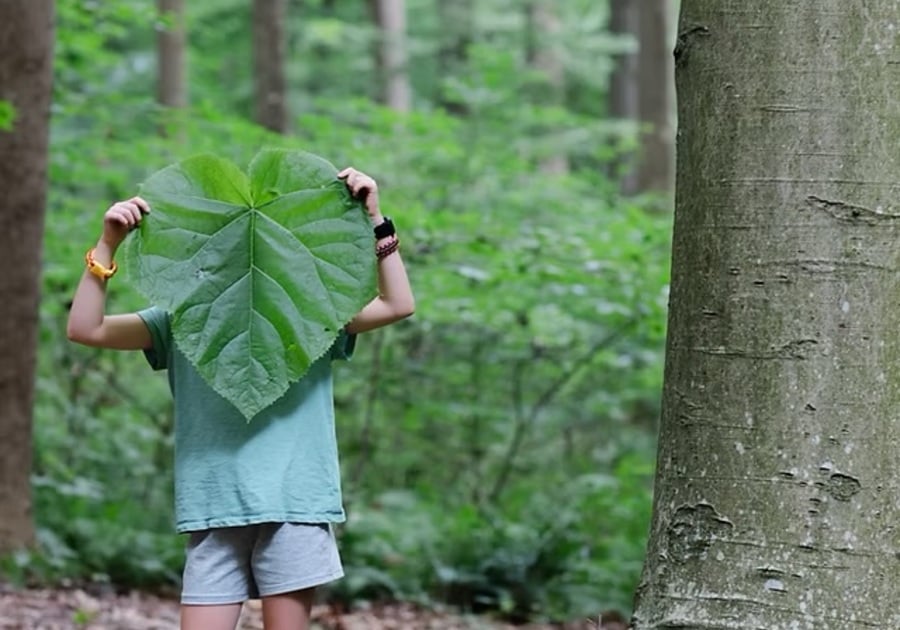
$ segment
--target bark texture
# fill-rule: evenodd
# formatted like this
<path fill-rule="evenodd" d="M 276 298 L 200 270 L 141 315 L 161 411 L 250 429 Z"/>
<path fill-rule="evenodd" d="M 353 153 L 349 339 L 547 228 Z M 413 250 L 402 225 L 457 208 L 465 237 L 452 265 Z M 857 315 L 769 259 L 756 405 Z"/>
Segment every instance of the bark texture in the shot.
<path fill-rule="evenodd" d="M 667 355 L 653 522 L 644 570 L 636 598 L 634 629 L 844 630 L 900 627 L 900 489 L 897 460 L 900 449 L 900 191 L 897 139 L 900 134 L 900 1 L 848 2 L 844 0 L 683 0 L 676 57 L 679 120 L 676 201 Z"/>
<path fill-rule="evenodd" d="M 0 250 L 9 263 L 5 272 L 0 275 L 0 302 L 3 310 L 0 316 L 0 552 L 32 544 L 34 534 L 31 507 L 31 434 L 42 244 L 46 191 L 49 124 L 52 81 L 54 3 L 48 0 L 9 0 L 0 4 L 0 99 L 12 103 L 17 113 L 12 131 L 0 131 Z"/>
<path fill-rule="evenodd" d="M 289 119 L 286 90 L 285 59 L 286 39 L 284 25 L 287 8 L 287 0 L 253 0 L 252 18 L 253 30 L 255 113 L 256 122 L 273 131 L 284 133 L 289 130 Z"/>
<path fill-rule="evenodd" d="M 187 104 L 185 51 L 186 47 L 186 38 L 184 8 L 184 0 L 158 0 L 158 12 L 166 21 L 166 26 L 159 29 L 157 42 L 158 64 L 158 102 L 165 107 L 182 108 Z"/>
<path fill-rule="evenodd" d="M 408 72 L 408 61 L 406 41 L 406 9 L 405 0 L 370 0 L 369 4 L 378 32 L 378 39 L 376 45 L 376 64 L 380 88 L 380 101 L 394 111 L 409 112 L 412 104 L 412 94 Z"/>

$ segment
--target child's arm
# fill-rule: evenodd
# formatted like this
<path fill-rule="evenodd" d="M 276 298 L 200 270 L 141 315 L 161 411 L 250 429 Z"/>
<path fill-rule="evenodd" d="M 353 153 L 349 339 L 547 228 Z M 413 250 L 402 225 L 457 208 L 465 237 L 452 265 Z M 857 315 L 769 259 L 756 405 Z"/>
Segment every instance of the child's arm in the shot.
<path fill-rule="evenodd" d="M 67 335 L 70 340 L 87 345 L 115 349 L 146 349 L 152 346 L 150 333 L 143 321 L 137 314 L 105 316 L 106 280 L 86 269 L 76 290 L 68 318 Z M 110 207 L 104 216 L 104 227 L 102 235 L 93 251 L 92 258 L 101 268 L 110 269 L 113 265 L 115 252 L 130 230 L 140 222 L 143 214 L 150 211 L 148 204 L 141 198 L 135 197 L 127 201 L 119 202 Z"/>
<path fill-rule="evenodd" d="M 347 332 L 354 334 L 364 332 L 390 324 L 413 314 L 415 307 L 415 302 L 407 274 L 398 249 L 390 246 L 397 236 L 388 236 L 377 241 L 375 250 L 391 251 L 386 256 L 379 255 L 378 266 L 378 283 L 379 295 L 366 305 L 346 326 Z M 380 211 L 377 184 L 372 178 L 352 168 L 347 168 L 339 173 L 339 177 L 344 178 L 348 187 L 354 195 L 364 200 L 374 227 L 386 221 Z"/>

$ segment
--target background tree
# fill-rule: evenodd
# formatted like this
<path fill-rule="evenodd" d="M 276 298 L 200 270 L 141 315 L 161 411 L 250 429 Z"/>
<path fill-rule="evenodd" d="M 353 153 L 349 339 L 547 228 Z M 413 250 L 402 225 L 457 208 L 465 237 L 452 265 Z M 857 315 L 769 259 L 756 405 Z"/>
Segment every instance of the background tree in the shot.
<path fill-rule="evenodd" d="M 476 8 L 473 0 L 459 0 L 455 2 L 437 2 L 438 21 L 436 34 L 437 44 L 437 75 L 439 79 L 446 82 L 461 74 L 469 57 L 469 49 L 477 34 Z M 440 102 L 449 109 L 458 113 L 465 113 L 460 103 L 451 101 L 443 97 Z"/>
<path fill-rule="evenodd" d="M 627 49 L 615 57 L 615 67 L 610 76 L 608 91 L 608 101 L 609 113 L 613 118 L 623 120 L 640 120 L 637 62 L 638 4 L 635 0 L 610 0 L 610 14 L 609 27 L 612 33 L 628 38 L 630 43 Z M 637 193 L 636 173 L 632 163 L 634 156 L 629 156 L 628 165 L 622 169 L 622 164 L 617 164 L 617 170 L 622 170 L 622 190 L 627 194 Z"/>
<path fill-rule="evenodd" d="M 898 402 L 898 311 L 898 153 L 890 139 L 899 119 L 895 1 L 790 3 L 761 0 L 726 6 L 710 0 L 683 0 L 676 57 L 680 129 L 672 278 L 663 408 L 651 539 L 636 603 L 635 630 L 674 628 L 900 628 L 900 612 L 888 603 L 900 599 L 897 569 Z"/>
<path fill-rule="evenodd" d="M 370 9 L 376 26 L 377 35 L 376 42 L 376 63 L 380 101 L 395 111 L 406 112 L 410 110 L 412 97 L 407 65 L 408 61 L 406 38 L 406 7 L 405 0 L 369 0 Z"/>
<path fill-rule="evenodd" d="M 637 152 L 631 156 L 622 170 L 622 188 L 626 194 L 652 191 L 667 192 L 672 190 L 674 176 L 673 79 L 671 24 L 675 9 L 669 0 L 610 0 L 610 28 L 612 32 L 630 38 L 629 49 L 616 56 L 616 65 L 609 82 L 609 112 L 615 118 L 635 121 L 642 126 Z"/>
<path fill-rule="evenodd" d="M 549 105 L 562 106 L 565 96 L 565 68 L 561 56 L 562 44 L 561 40 L 562 30 L 561 21 L 555 10 L 555 3 L 544 0 L 532 0 L 525 5 L 527 31 L 526 59 L 539 76 L 540 92 L 543 96 L 538 100 Z M 568 170 L 568 159 L 564 152 L 565 147 L 560 147 L 554 154 L 541 160 L 538 167 L 550 174 L 565 174 Z"/>
<path fill-rule="evenodd" d="M 0 552 L 31 544 L 34 534 L 31 500 L 32 422 L 44 218 L 47 181 L 47 158 L 53 61 L 54 6 L 52 2 L 33 2 L 29 0 L 11 0 L 0 5 L 0 99 L 13 113 L 8 129 L 0 129 L 0 189 L 4 193 L 0 208 L 0 251 L 5 252 L 6 272 L 0 275 L 0 299 L 3 311 L 0 321 L 0 516 Z"/>
<path fill-rule="evenodd" d="M 674 183 L 673 80 L 673 60 L 669 26 L 673 13 L 673 3 L 669 0 L 641 0 L 637 3 L 638 47 L 636 66 L 636 76 L 638 83 L 638 99 L 639 119 L 646 128 L 642 134 L 635 179 L 636 191 L 671 191 Z"/>
<path fill-rule="evenodd" d="M 281 133 L 287 132 L 289 126 L 289 113 L 285 67 L 286 36 L 284 26 L 287 15 L 287 0 L 253 0 L 252 9 L 253 59 L 253 70 L 255 113 L 255 121 L 270 130 Z"/>
<path fill-rule="evenodd" d="M 161 18 L 157 36 L 158 84 L 157 100 L 162 106 L 172 108 L 183 108 L 187 103 L 186 66 L 185 54 L 186 50 L 186 34 L 184 8 L 184 0 L 158 0 L 158 11 Z"/>

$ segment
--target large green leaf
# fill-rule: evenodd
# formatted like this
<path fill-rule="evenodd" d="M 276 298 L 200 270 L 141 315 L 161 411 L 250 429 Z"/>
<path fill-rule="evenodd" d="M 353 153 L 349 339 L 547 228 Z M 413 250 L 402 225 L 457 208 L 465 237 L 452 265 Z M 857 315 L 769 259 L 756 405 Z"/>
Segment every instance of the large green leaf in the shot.
<path fill-rule="evenodd" d="M 296 151 L 264 150 L 253 159 L 247 175 L 231 162 L 211 155 L 198 155 L 157 172 L 140 189 L 153 210 L 125 245 L 123 258 L 138 288 L 148 299 L 171 314 L 174 341 L 213 389 L 232 403 L 249 419 L 276 400 L 331 346 L 342 328 L 376 292 L 372 228 L 361 203 L 353 199 L 332 165 L 317 156 Z"/>

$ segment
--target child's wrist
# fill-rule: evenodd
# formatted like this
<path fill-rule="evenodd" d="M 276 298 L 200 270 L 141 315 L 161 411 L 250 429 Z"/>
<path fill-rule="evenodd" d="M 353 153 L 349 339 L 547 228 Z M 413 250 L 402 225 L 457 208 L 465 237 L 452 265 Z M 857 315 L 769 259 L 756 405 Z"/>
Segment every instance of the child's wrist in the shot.
<path fill-rule="evenodd" d="M 94 249 L 94 258 L 99 262 L 106 264 L 111 262 L 115 254 L 118 247 L 118 243 L 111 243 L 102 238 L 98 240 L 98 241 Z"/>

